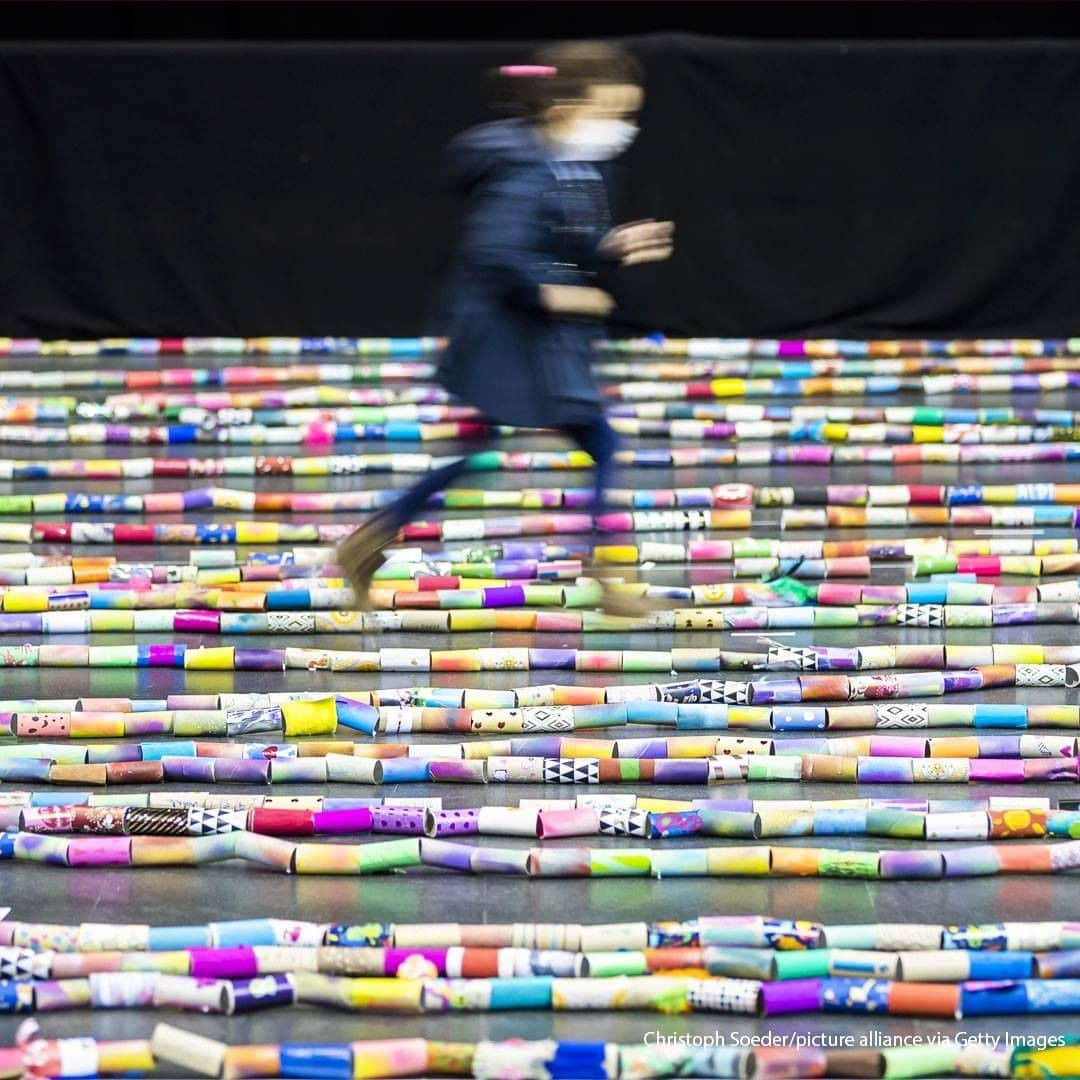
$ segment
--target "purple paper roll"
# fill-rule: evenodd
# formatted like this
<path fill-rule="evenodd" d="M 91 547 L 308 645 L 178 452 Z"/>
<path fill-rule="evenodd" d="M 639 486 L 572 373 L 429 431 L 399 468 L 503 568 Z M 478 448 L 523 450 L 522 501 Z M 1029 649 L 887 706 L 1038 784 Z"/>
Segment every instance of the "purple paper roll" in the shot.
<path fill-rule="evenodd" d="M 933 851 L 885 851 L 881 852 L 879 864 L 879 874 L 882 879 L 941 879 L 944 875 L 944 861 L 941 853 Z"/>
<path fill-rule="evenodd" d="M 214 504 L 213 491 L 209 488 L 197 488 L 182 492 L 182 502 L 184 510 L 192 510 L 211 509 Z"/>
<path fill-rule="evenodd" d="M 253 783 L 269 784 L 271 761 L 264 760 L 248 759 L 214 758 L 214 782 L 229 783 Z"/>
<path fill-rule="evenodd" d="M 389 833 L 411 835 L 422 835 L 424 831 L 424 821 L 425 811 L 423 807 L 401 806 L 383 807 L 371 809 L 372 831 L 376 833 Z"/>
<path fill-rule="evenodd" d="M 94 764 L 116 762 L 130 762 L 142 760 L 141 746 L 137 743 L 120 743 L 107 746 L 97 747 L 90 745 L 87 749 L 87 764 Z"/>
<path fill-rule="evenodd" d="M 214 611 L 190 610 L 176 611 L 173 620 L 173 628 L 176 633 L 218 634 L 220 630 L 220 612 Z"/>
<path fill-rule="evenodd" d="M 995 758 L 1020 758 L 1020 735 L 991 735 L 981 734 L 978 736 L 979 742 L 979 757 L 984 759 Z"/>
<path fill-rule="evenodd" d="M 576 666 L 576 651 L 567 649 L 529 648 L 529 661 L 531 669 L 558 670 L 574 670 Z"/>
<path fill-rule="evenodd" d="M 1025 778 L 1028 782 L 1039 781 L 1075 781 L 1078 777 L 1078 764 L 1075 759 L 1055 758 L 1024 759 L 1023 764 Z"/>
<path fill-rule="evenodd" d="M 761 706 L 765 705 L 798 703 L 802 701 L 802 688 L 798 678 L 790 679 L 774 679 L 756 683 L 751 685 L 750 701 L 754 705 Z"/>
<path fill-rule="evenodd" d="M 912 758 L 889 758 L 859 757 L 857 767 L 857 778 L 859 783 L 911 783 L 913 778 Z"/>
<path fill-rule="evenodd" d="M 753 801 L 749 799 L 696 799 L 691 801 L 694 810 L 706 809 L 748 813 L 753 811 Z"/>
<path fill-rule="evenodd" d="M 422 864 L 460 871 L 469 872 L 471 868 L 471 857 L 476 849 L 470 846 L 451 842 L 426 838 L 421 838 L 420 843 L 420 856 Z"/>
<path fill-rule="evenodd" d="M 294 984 L 287 974 L 260 975 L 256 978 L 236 981 L 231 986 L 231 1012 L 241 1013 L 290 1005 L 296 1001 L 296 993 Z"/>
<path fill-rule="evenodd" d="M 663 738 L 656 738 L 632 746 L 628 746 L 625 750 L 619 745 L 619 759 L 667 759 L 667 740 Z"/>
<path fill-rule="evenodd" d="M 982 675 L 977 671 L 945 671 L 943 675 L 944 692 L 947 694 L 957 692 L 964 692 L 976 690 L 982 688 Z"/>
<path fill-rule="evenodd" d="M 524 588 L 519 585 L 489 587 L 483 589 L 483 606 L 487 608 L 508 607 L 519 607 L 524 606 L 525 602 Z"/>
<path fill-rule="evenodd" d="M 220 759 L 200 758 L 164 757 L 161 760 L 165 780 L 180 780 L 210 783 L 215 783 L 215 762 Z"/>
<path fill-rule="evenodd" d="M 820 1007 L 821 988 L 823 980 L 819 978 L 763 982 L 761 986 L 762 1015 L 770 1016 L 806 1012 L 817 1012 Z"/>
<path fill-rule="evenodd" d="M 510 739 L 510 755 L 517 757 L 534 757 L 557 758 L 562 756 L 561 749 L 562 736 L 557 735 L 543 735 L 522 739 Z"/>
<path fill-rule="evenodd" d="M 467 760 L 448 760 L 440 761 L 434 760 L 428 763 L 428 776 L 432 782 L 483 782 L 485 762 L 481 759 L 471 759 Z"/>
<path fill-rule="evenodd" d="M 534 560 L 521 561 L 502 559 L 495 559 L 494 564 L 494 577 L 501 579 L 513 580 L 517 579 L 531 581 L 538 576 L 538 562 Z"/>
<path fill-rule="evenodd" d="M 367 808 L 349 808 L 317 811 L 313 814 L 313 826 L 315 835 L 340 835 L 372 831 L 373 822 L 372 811 Z"/>
<path fill-rule="evenodd" d="M 285 671 L 285 655 L 283 650 L 277 649 L 264 649 L 234 648 L 234 670 Z"/>
<path fill-rule="evenodd" d="M 23 613 L 0 613 L 0 634 L 27 634 L 39 636 L 43 633 L 41 614 Z"/>
<path fill-rule="evenodd" d="M 679 759 L 669 759 L 665 760 L 656 760 L 654 768 L 654 783 L 673 783 L 704 784 L 708 782 L 709 764 L 707 760 Z"/>
<path fill-rule="evenodd" d="M 224 948 L 189 948 L 190 964 L 190 975 L 199 978 L 226 978 L 230 979 L 254 977 L 259 974 L 256 956 L 253 948 L 248 945 Z"/>
<path fill-rule="evenodd" d="M 946 878 L 961 877 L 985 876 L 997 874 L 1001 867 L 994 848 L 989 845 L 980 846 L 956 849 L 950 848 L 943 852 L 944 874 Z"/>
<path fill-rule="evenodd" d="M 1023 760 L 1008 760 L 980 759 L 971 759 L 969 767 L 969 780 L 973 782 L 1022 783 L 1025 778 Z"/>
<path fill-rule="evenodd" d="M 811 649 L 816 655 L 816 661 L 815 671 L 856 671 L 859 667 L 859 650 L 834 647 L 826 647 L 816 646 Z"/>
<path fill-rule="evenodd" d="M 440 837 L 450 835 L 461 835 L 474 834 L 478 832 L 478 826 L 479 808 L 464 808 L 447 810 L 429 811 L 425 819 L 425 830 L 428 836 Z"/>

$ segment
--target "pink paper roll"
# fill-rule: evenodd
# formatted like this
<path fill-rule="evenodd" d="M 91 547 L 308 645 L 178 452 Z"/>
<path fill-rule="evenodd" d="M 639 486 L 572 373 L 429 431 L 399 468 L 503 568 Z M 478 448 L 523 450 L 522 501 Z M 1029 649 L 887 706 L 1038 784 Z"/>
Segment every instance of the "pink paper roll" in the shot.
<path fill-rule="evenodd" d="M 537 836 L 542 839 L 562 837 L 599 835 L 600 814 L 597 810 L 590 808 L 574 808 L 562 810 L 541 810 L 538 816 Z"/>
<path fill-rule="evenodd" d="M 131 839 L 125 836 L 92 836 L 86 837 L 74 836 L 68 842 L 68 861 L 70 866 L 123 865 L 131 865 Z"/>

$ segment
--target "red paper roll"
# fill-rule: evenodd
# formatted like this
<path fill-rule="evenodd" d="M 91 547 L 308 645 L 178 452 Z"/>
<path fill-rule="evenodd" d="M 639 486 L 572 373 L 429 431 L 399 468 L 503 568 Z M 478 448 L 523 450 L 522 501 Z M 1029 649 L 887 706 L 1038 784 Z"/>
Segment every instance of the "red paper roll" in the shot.
<path fill-rule="evenodd" d="M 141 784 L 160 783 L 164 780 L 163 765 L 161 761 L 138 761 L 134 762 L 112 762 L 106 764 L 106 775 L 108 784 Z"/>
<path fill-rule="evenodd" d="M 35 523 L 32 530 L 33 540 L 69 543 L 71 539 L 71 523 Z"/>
<path fill-rule="evenodd" d="M 151 525 L 118 523 L 114 525 L 113 534 L 115 543 L 130 544 L 151 544 L 155 542 L 155 527 Z"/>
<path fill-rule="evenodd" d="M 188 461 L 184 459 L 157 458 L 153 460 L 152 475 L 166 477 L 185 477 L 189 475 Z"/>
<path fill-rule="evenodd" d="M 251 811 L 250 826 L 251 831 L 265 835 L 286 836 L 314 835 L 313 812 L 303 810 L 286 810 L 257 808 Z"/>
<path fill-rule="evenodd" d="M 439 539 L 441 534 L 441 526 L 439 522 L 424 522 L 422 523 L 414 523 L 404 526 L 402 534 L 405 539 Z"/>

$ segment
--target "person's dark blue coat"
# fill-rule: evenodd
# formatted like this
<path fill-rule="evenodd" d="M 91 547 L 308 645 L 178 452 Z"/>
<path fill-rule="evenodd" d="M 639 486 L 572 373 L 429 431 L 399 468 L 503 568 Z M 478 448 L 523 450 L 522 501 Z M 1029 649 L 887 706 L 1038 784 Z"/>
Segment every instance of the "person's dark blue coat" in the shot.
<path fill-rule="evenodd" d="M 445 329 L 451 341 L 442 359 L 440 377 L 445 389 L 497 422 L 527 427 L 554 427 L 589 422 L 600 409 L 602 398 L 591 371 L 592 344 L 602 331 L 599 321 L 549 315 L 540 304 L 541 284 L 593 285 L 605 262 L 596 249 L 611 225 L 603 181 L 595 168 L 554 161 L 532 126 L 523 121 L 503 121 L 474 128 L 455 139 L 448 152 L 449 180 L 467 198 L 465 219 L 444 298 Z"/>

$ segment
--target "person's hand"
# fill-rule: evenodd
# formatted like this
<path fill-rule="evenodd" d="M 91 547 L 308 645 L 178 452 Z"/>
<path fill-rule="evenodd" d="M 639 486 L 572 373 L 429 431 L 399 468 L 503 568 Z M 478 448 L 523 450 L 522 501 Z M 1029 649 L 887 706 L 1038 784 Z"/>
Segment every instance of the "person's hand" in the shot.
<path fill-rule="evenodd" d="M 658 222 L 650 218 L 616 227 L 606 234 L 599 246 L 600 253 L 624 266 L 645 262 L 661 261 L 670 257 L 673 251 L 674 222 Z"/>
<path fill-rule="evenodd" d="M 607 316 L 615 306 L 613 298 L 606 292 L 598 288 L 586 286 L 552 285 L 541 285 L 541 301 L 545 309 L 553 314 L 589 316 L 599 318 Z"/>

